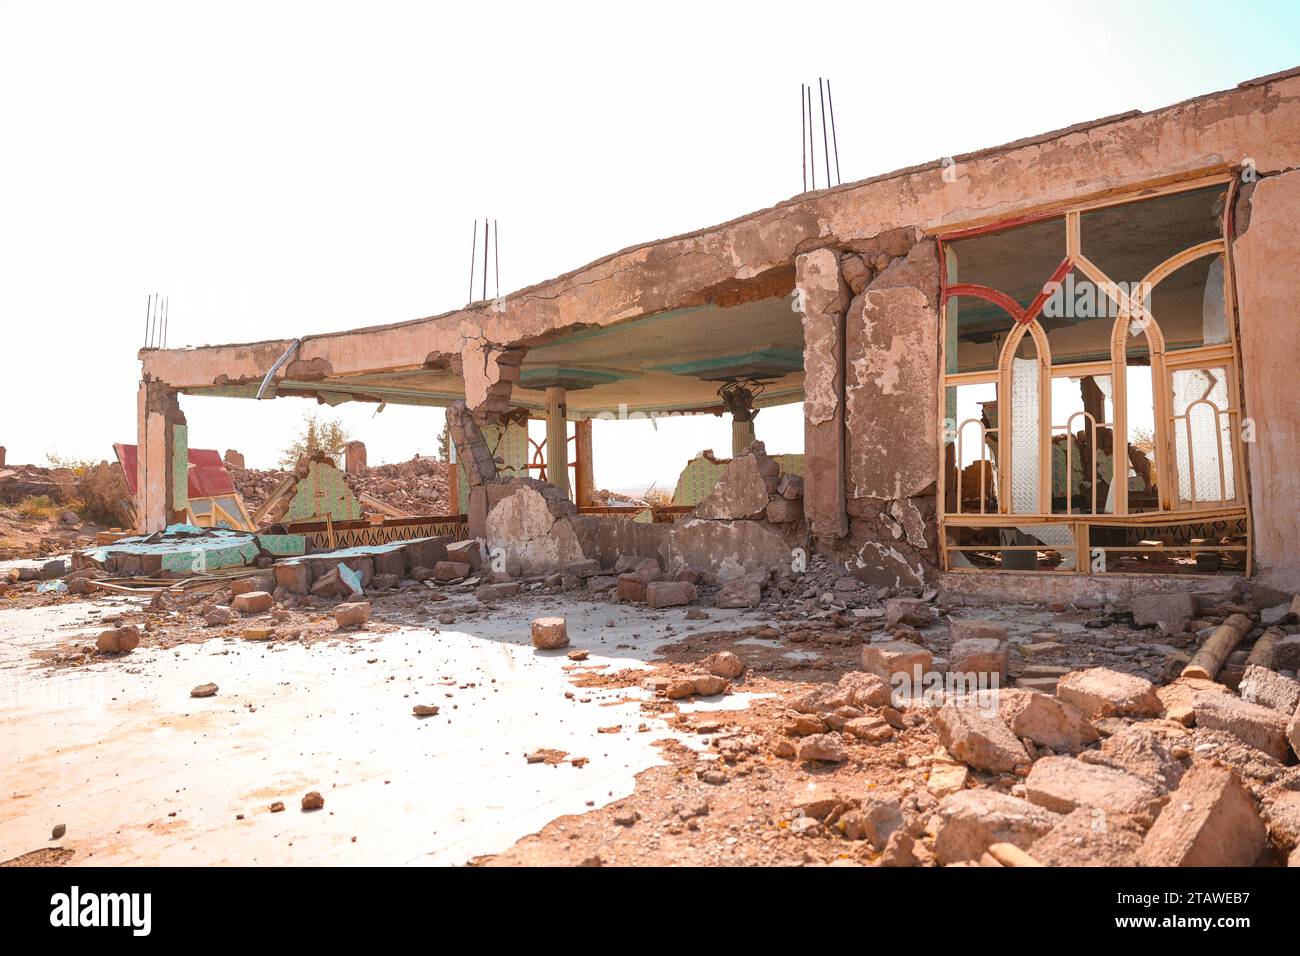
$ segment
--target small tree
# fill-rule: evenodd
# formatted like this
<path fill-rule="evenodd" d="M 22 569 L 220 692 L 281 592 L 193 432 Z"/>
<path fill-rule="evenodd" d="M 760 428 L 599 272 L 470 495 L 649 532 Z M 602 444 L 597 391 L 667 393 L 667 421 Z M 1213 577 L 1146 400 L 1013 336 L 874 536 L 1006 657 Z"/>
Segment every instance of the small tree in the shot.
<path fill-rule="evenodd" d="M 311 453 L 323 453 L 333 460 L 336 466 L 350 437 L 341 423 L 337 419 L 326 418 L 322 419 L 312 412 L 304 413 L 302 430 L 297 438 L 283 453 L 280 459 L 281 466 L 286 469 L 293 469 L 304 455 Z"/>
<path fill-rule="evenodd" d="M 451 451 L 450 447 L 451 443 L 448 419 L 444 418 L 444 423 L 438 437 L 438 458 L 441 462 L 450 463 L 451 457 Z"/>

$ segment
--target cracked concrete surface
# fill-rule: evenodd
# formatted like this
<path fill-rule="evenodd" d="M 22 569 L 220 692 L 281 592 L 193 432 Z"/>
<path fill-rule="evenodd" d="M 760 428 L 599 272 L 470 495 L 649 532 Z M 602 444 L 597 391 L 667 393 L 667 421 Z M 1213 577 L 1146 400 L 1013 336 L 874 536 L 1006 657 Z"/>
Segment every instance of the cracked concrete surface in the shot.
<path fill-rule="evenodd" d="M 57 844 L 76 850 L 74 864 L 238 865 L 243 864 L 459 864 L 479 854 L 499 852 L 556 817 L 600 806 L 631 793 L 636 773 L 663 761 L 652 741 L 681 736 L 639 709 L 644 689 L 573 688 L 566 651 L 535 652 L 527 640 L 536 603 L 525 601 L 492 615 L 472 615 L 440 634 L 422 627 L 316 645 L 213 640 L 166 649 L 143 647 L 128 657 L 70 670 L 46 670 L 32 660 L 31 653 L 97 630 L 94 621 L 113 607 L 79 602 L 0 614 L 0 777 L 8 783 L 0 809 L 0 860 Z M 637 611 L 594 603 L 562 602 L 574 648 L 590 650 L 580 669 L 639 667 L 652 660 L 665 624 L 684 627 L 684 608 L 650 623 Z M 585 766 L 528 764 L 525 753 L 551 747 L 588 760 Z M 698 701 L 697 707 L 744 707 L 748 694 Z M 324 810 L 303 813 L 299 799 L 312 789 L 325 795 Z M 207 681 L 220 685 L 217 697 L 192 700 L 189 689 Z M 422 720 L 411 715 L 417 703 L 437 704 L 441 713 Z M 64 840 L 50 841 L 52 827 L 67 824 Z M 597 733 L 597 728 L 621 723 L 618 734 Z M 288 809 L 270 812 L 277 799 Z"/>

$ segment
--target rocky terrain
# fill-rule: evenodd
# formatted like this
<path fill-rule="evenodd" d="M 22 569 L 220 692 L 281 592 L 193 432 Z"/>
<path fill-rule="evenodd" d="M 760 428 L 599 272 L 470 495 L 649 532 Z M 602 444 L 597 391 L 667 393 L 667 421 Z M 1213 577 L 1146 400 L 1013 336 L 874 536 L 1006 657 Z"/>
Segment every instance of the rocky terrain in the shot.
<path fill-rule="evenodd" d="M 475 545 L 464 543 L 444 555 L 411 550 L 402 572 L 349 558 L 349 575 L 323 554 L 306 574 L 266 568 L 229 585 L 179 595 L 159 594 L 146 606 L 109 615 L 96 643 L 63 646 L 42 656 L 53 669 L 129 661 L 134 648 L 222 638 L 258 642 L 347 642 L 403 626 L 469 628 L 510 608 L 534 614 L 533 644 L 551 650 L 566 648 L 565 610 L 593 604 L 638 605 L 646 629 L 663 637 L 649 668 L 590 663 L 584 650 L 570 654 L 568 699 L 584 703 L 591 688 L 623 689 L 641 701 L 642 733 L 665 727 L 684 733 L 659 740 L 664 763 L 641 772 L 631 795 L 578 815 L 562 816 L 504 852 L 476 860 L 477 865 L 578 864 L 985 866 L 1069 865 L 1234 866 L 1300 864 L 1300 717 L 1300 636 L 1295 602 L 1233 582 L 1217 592 L 1140 597 L 1133 607 L 972 606 L 947 595 L 868 588 L 815 556 L 807 572 L 745 582 L 756 624 L 718 626 L 714 606 L 736 604 L 737 593 L 689 579 L 667 580 L 645 559 L 625 559 L 609 569 L 590 561 L 554 574 L 514 577 L 484 570 Z M 586 755 L 546 746 L 525 756 L 538 774 L 580 772 Z M 35 582 L 9 581 L 0 594 L 0 607 L 34 606 L 84 598 L 35 593 Z M 1211 678 L 1187 676 L 1225 627 L 1241 630 Z M 685 613 L 685 626 L 665 623 L 668 610 Z"/>

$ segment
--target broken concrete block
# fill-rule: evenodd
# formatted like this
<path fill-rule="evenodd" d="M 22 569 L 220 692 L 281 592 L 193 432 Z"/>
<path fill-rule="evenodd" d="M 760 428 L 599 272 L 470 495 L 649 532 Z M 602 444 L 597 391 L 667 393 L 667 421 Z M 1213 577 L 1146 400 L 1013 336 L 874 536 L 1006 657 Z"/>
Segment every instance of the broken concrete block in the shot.
<path fill-rule="evenodd" d="M 904 828 L 905 821 L 898 801 L 886 797 L 870 794 L 862 798 L 858 807 L 843 814 L 837 824 L 849 840 L 865 840 L 876 850 L 883 850 L 892 834 Z"/>
<path fill-rule="evenodd" d="M 449 560 L 448 546 L 453 543 L 450 538 L 443 536 L 431 538 L 407 542 L 403 549 L 406 553 L 406 565 L 411 568 L 420 567 L 431 568 L 440 560 Z M 467 560 L 462 558 L 457 560 Z"/>
<path fill-rule="evenodd" d="M 319 597 L 339 598 L 362 597 L 363 591 L 360 577 L 351 568 L 338 563 L 313 580 L 309 593 Z"/>
<path fill-rule="evenodd" d="M 656 581 L 645 586 L 644 592 L 646 603 L 653 608 L 663 608 L 687 605 L 697 599 L 696 588 L 688 582 L 666 581 Z"/>
<path fill-rule="evenodd" d="M 338 629 L 358 628 L 363 626 L 370 620 L 371 606 L 369 602 L 349 602 L 340 604 L 334 607 L 333 613 Z"/>
<path fill-rule="evenodd" d="M 475 598 L 481 602 L 492 602 L 519 595 L 522 590 L 522 586 L 518 581 L 505 583 L 482 585 L 475 590 Z"/>
<path fill-rule="evenodd" d="M 235 614 L 231 608 L 223 605 L 217 605 L 208 609 L 204 614 L 204 620 L 206 625 L 211 626 L 224 626 L 232 623 L 235 618 Z"/>
<path fill-rule="evenodd" d="M 715 598 L 715 606 L 719 608 L 748 609 L 756 606 L 762 601 L 762 588 L 759 582 L 747 577 L 729 581 L 719 589 Z"/>
<path fill-rule="evenodd" d="M 572 562 L 564 567 L 564 573 L 570 575 L 585 579 L 601 573 L 601 566 L 599 561 L 595 559 L 584 559 L 580 561 Z"/>
<path fill-rule="evenodd" d="M 242 639 L 256 642 L 263 642 L 271 640 L 274 634 L 274 628 L 268 627 L 249 627 L 241 629 L 240 636 Z"/>
<path fill-rule="evenodd" d="M 1036 760 L 1025 782 L 1025 796 L 1031 802 L 1064 815 L 1080 807 L 1100 809 L 1109 813 L 1125 814 L 1146 820 L 1154 820 L 1162 804 L 1161 796 L 1154 787 L 1135 776 L 1107 766 L 1085 763 L 1068 756 L 1050 756 Z"/>
<path fill-rule="evenodd" d="M 1055 693 L 1058 698 L 1076 707 L 1090 719 L 1114 716 L 1143 717 L 1159 716 L 1163 708 L 1153 684 L 1143 678 L 1105 668 L 1095 667 L 1069 673 L 1059 679 Z"/>
<path fill-rule="evenodd" d="M 745 666 L 743 660 L 733 652 L 723 651 L 708 656 L 700 662 L 711 674 L 724 678 L 733 679 L 740 676 Z"/>
<path fill-rule="evenodd" d="M 800 521 L 804 518 L 802 499 L 788 499 L 777 495 L 770 499 L 765 510 L 765 517 L 768 522 L 776 524 L 788 524 Z"/>
<path fill-rule="evenodd" d="M 1264 811 L 1269 837 L 1272 843 L 1285 853 L 1300 845 L 1300 790 L 1285 790 L 1276 794 Z"/>
<path fill-rule="evenodd" d="M 1076 753 L 1097 741 L 1099 734 L 1078 709 L 1067 703 L 1040 692 L 1018 689 L 1002 689 L 999 694 L 999 714 L 1015 737 L 1029 740 L 1056 753 Z"/>
<path fill-rule="evenodd" d="M 125 625 L 103 631 L 97 637 L 96 646 L 99 651 L 105 653 L 128 653 L 136 648 L 140 642 L 140 633 L 134 625 Z"/>
<path fill-rule="evenodd" d="M 481 543 L 475 539 L 470 539 L 450 543 L 445 546 L 446 560 L 467 564 L 474 570 L 480 570 L 483 564 Z"/>
<path fill-rule="evenodd" d="M 952 618 L 950 622 L 950 636 L 954 644 L 962 641 L 975 639 L 992 640 L 1000 642 L 1006 642 L 1008 634 L 1008 626 L 1003 622 L 971 618 Z"/>
<path fill-rule="evenodd" d="M 838 734 L 832 733 L 821 733 L 803 737 L 798 743 L 796 751 L 796 758 L 802 761 L 814 761 L 838 763 L 844 761 L 846 757 L 842 740 Z"/>
<path fill-rule="evenodd" d="M 937 862 L 943 865 L 977 859 L 994 843 L 1010 843 L 1028 852 L 1037 839 L 1046 834 L 1062 819 L 1060 815 L 1024 800 L 989 789 L 967 789 L 943 798 L 936 811 L 937 819 L 935 853 Z"/>
<path fill-rule="evenodd" d="M 1230 689 L 1214 681 L 1190 677 L 1180 677 L 1171 683 L 1157 689 L 1157 695 L 1165 711 L 1168 718 L 1186 726 L 1192 726 L 1195 722 L 1194 701 L 1197 694 L 1204 691 L 1217 693 L 1232 694 Z"/>
<path fill-rule="evenodd" d="M 1284 676 L 1266 668 L 1255 665 L 1247 667 L 1238 687 L 1238 692 L 1243 700 L 1271 708 L 1287 715 L 1294 714 L 1300 705 L 1300 682 Z"/>
<path fill-rule="evenodd" d="M 763 514 L 768 503 L 768 489 L 757 458 L 752 455 L 742 455 L 731 460 L 721 474 L 710 493 L 696 506 L 694 513 L 696 517 L 715 520 L 731 520 L 756 518 Z"/>
<path fill-rule="evenodd" d="M 570 643 L 565 618 L 561 617 L 541 617 L 533 620 L 531 624 L 531 639 L 534 647 L 540 649 L 555 649 L 565 647 Z"/>
<path fill-rule="evenodd" d="M 218 684 L 212 683 L 206 683 L 196 686 L 191 690 L 190 695 L 193 698 L 205 698 L 214 696 L 219 690 Z"/>
<path fill-rule="evenodd" d="M 1138 856 L 1139 865 L 1147 866 L 1246 867 L 1254 864 L 1265 846 L 1266 830 L 1253 800 L 1233 770 L 1201 764 L 1187 773 L 1148 833 Z"/>
<path fill-rule="evenodd" d="M 272 595 L 264 591 L 252 591 L 234 596 L 231 606 L 233 610 L 242 614 L 250 614 L 263 613 L 271 609 L 274 603 Z"/>
<path fill-rule="evenodd" d="M 1197 615 L 1196 597 L 1189 592 L 1141 594 L 1134 596 L 1132 605 L 1135 625 L 1144 626 L 1161 626 L 1167 630 L 1178 630 L 1185 621 Z"/>
<path fill-rule="evenodd" d="M 1294 616 L 1294 607 L 1292 602 L 1289 602 L 1260 610 L 1260 622 L 1265 627 L 1275 626 L 1290 622 Z"/>
<path fill-rule="evenodd" d="M 948 702 L 932 715 L 930 725 L 945 747 L 953 756 L 974 768 L 996 773 L 1008 773 L 1031 763 L 1030 757 L 1021 742 L 994 711 L 992 714 L 969 698 Z"/>
<path fill-rule="evenodd" d="M 648 584 L 641 577 L 634 573 L 620 574 L 617 580 L 617 600 L 632 603 L 642 603 L 646 601 Z"/>
<path fill-rule="evenodd" d="M 861 709 L 886 707 L 892 703 L 892 690 L 888 679 L 876 674 L 863 671 L 851 671 L 844 674 L 839 680 L 835 697 L 842 697 L 844 703 Z"/>
<path fill-rule="evenodd" d="M 1143 840 L 1143 831 L 1137 822 L 1121 818 L 1111 819 L 1103 812 L 1086 806 L 1066 815 L 1045 835 L 1036 840 L 1033 845 L 1033 857 L 1045 866 L 1122 867 L 1135 866 Z"/>
<path fill-rule="evenodd" d="M 1288 715 L 1261 705 L 1253 704 L 1229 694 L 1201 693 L 1194 698 L 1195 724 L 1201 728 L 1224 731 L 1232 734 L 1248 745 L 1264 752 L 1281 762 L 1286 762 L 1289 746 L 1287 737 Z"/>
<path fill-rule="evenodd" d="M 801 476 L 786 473 L 781 476 L 777 486 L 777 494 L 790 501 L 801 500 L 804 496 L 804 482 Z"/>
<path fill-rule="evenodd" d="M 720 585 L 749 574 L 767 575 L 776 568 L 789 567 L 791 550 L 788 542 L 767 523 L 755 521 L 724 521 L 704 520 L 692 517 L 674 522 L 668 529 L 663 550 L 668 571 L 672 574 L 684 567 L 700 572 L 707 583 Z"/>
<path fill-rule="evenodd" d="M 719 675 L 709 673 L 689 675 L 694 687 L 694 694 L 700 696 L 713 696 L 725 692 L 728 686 L 727 680 Z"/>
<path fill-rule="evenodd" d="M 985 687 L 1001 687 L 1006 683 L 1008 660 L 1008 644 L 1003 640 L 992 637 L 973 637 L 956 641 L 952 646 L 948 656 L 948 668 L 950 672 L 972 675 L 986 679 Z"/>
<path fill-rule="evenodd" d="M 891 598 L 884 601 L 886 627 L 893 627 L 903 625 L 920 628 L 934 623 L 935 617 L 934 612 L 926 601 L 916 598 Z"/>
<path fill-rule="evenodd" d="M 468 577 L 471 573 L 472 569 L 471 565 L 467 562 L 447 560 L 437 562 L 432 568 L 434 580 L 445 582 L 458 581 Z"/>
<path fill-rule="evenodd" d="M 408 555 L 404 548 L 398 548 L 391 550 L 378 552 L 372 556 L 375 576 L 388 575 L 399 580 L 406 576 L 408 569 Z"/>
<path fill-rule="evenodd" d="M 1274 645 L 1273 658 L 1274 669 L 1300 672 L 1300 634 L 1292 634 L 1281 639 Z"/>
<path fill-rule="evenodd" d="M 295 594 L 307 594 L 309 590 L 311 581 L 309 565 L 305 562 L 282 562 L 276 564 L 272 570 L 276 587 L 283 587 L 288 591 Z"/>
<path fill-rule="evenodd" d="M 1087 763 L 1111 767 L 1125 772 L 1144 780 L 1160 793 L 1165 794 L 1177 788 L 1186 770 L 1184 764 L 1175 756 L 1174 747 L 1163 728 L 1154 729 L 1142 724 L 1133 724 L 1102 740 L 1100 750 L 1086 750 L 1078 758 Z"/>
<path fill-rule="evenodd" d="M 906 675 L 907 680 L 915 682 L 918 673 L 922 676 L 932 668 L 932 655 L 930 651 L 919 645 L 904 641 L 892 641 L 881 643 L 864 645 L 861 653 L 862 669 L 868 673 L 876 675 L 891 683 L 896 675 Z M 919 691 L 920 687 L 912 688 Z"/>

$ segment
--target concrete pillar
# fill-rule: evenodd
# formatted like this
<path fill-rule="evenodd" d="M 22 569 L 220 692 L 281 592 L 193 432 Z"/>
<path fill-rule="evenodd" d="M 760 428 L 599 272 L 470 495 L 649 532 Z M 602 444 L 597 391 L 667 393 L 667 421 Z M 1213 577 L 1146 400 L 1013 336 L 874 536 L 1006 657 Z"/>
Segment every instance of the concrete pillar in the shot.
<path fill-rule="evenodd" d="M 745 454 L 755 439 L 755 426 L 753 420 L 745 421 L 737 421 L 733 416 L 732 425 L 732 458 L 737 457 Z"/>
<path fill-rule="evenodd" d="M 566 388 L 554 386 L 546 388 L 546 424 L 547 428 L 546 449 L 547 478 L 552 485 L 568 496 L 570 492 L 568 469 L 568 446 Z"/>
<path fill-rule="evenodd" d="M 184 520 L 188 505 L 188 446 L 186 421 L 179 406 L 177 393 L 158 382 L 147 381 L 140 384 L 138 396 L 137 487 L 136 502 L 137 530 L 149 534 Z"/>
<path fill-rule="evenodd" d="M 6 452 L 6 448 L 0 445 L 0 467 L 5 467 Z"/>
<path fill-rule="evenodd" d="M 345 472 L 350 475 L 359 475 L 367 468 L 367 453 L 365 444 L 360 441 L 350 441 L 345 446 Z"/>
<path fill-rule="evenodd" d="M 594 472 L 592 438 L 592 420 L 588 418 L 575 423 L 576 466 L 575 471 L 575 492 L 576 504 L 580 507 L 590 506 L 593 502 L 594 482 Z"/>
<path fill-rule="evenodd" d="M 805 397 L 804 404 L 804 511 L 811 533 L 822 540 L 846 536 L 849 529 L 846 498 L 845 391 L 845 314 L 850 301 L 849 288 L 840 273 L 838 256 L 827 248 L 800 255 L 796 260 L 796 285 L 802 303 L 801 320 L 804 336 Z M 915 426 L 922 430 L 928 423 L 919 420 Z"/>
<path fill-rule="evenodd" d="M 224 460 L 227 466 L 234 467 L 242 470 L 246 469 L 245 458 L 239 451 L 232 449 L 227 449 L 224 456 Z"/>

